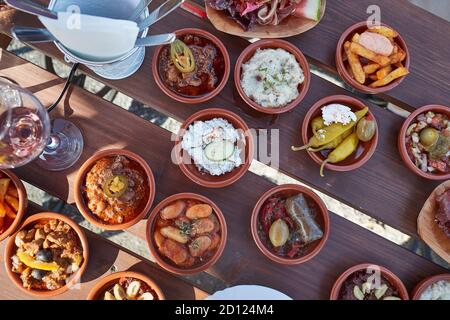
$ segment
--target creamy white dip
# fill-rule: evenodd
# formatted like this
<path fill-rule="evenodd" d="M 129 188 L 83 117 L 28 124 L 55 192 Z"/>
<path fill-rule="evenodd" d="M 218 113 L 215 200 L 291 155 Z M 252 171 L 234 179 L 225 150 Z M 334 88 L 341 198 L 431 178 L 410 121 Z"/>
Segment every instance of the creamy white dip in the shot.
<path fill-rule="evenodd" d="M 278 108 L 286 105 L 297 98 L 299 94 L 298 86 L 304 82 L 304 75 L 302 70 L 294 55 L 280 48 L 278 49 L 258 49 L 251 59 L 246 62 L 242 67 L 241 85 L 245 94 L 259 105 L 266 108 Z"/>
<path fill-rule="evenodd" d="M 237 143 L 238 141 L 242 141 L 241 135 L 227 120 L 220 118 L 216 118 L 206 121 L 197 121 L 193 124 L 190 125 L 183 137 L 181 145 L 184 150 L 188 152 L 196 166 L 201 170 L 215 176 L 221 175 L 225 173 L 230 172 L 235 168 L 240 166 L 243 162 L 241 158 L 241 151 Z M 205 153 L 206 146 L 213 142 L 221 141 L 224 140 L 228 140 L 235 145 L 232 155 L 225 160 L 213 161 L 208 158 Z"/>
<path fill-rule="evenodd" d="M 326 126 L 328 126 L 333 123 L 338 123 L 346 125 L 353 121 L 357 120 L 356 114 L 352 111 L 350 107 L 340 104 L 332 104 L 325 106 L 321 109 L 322 111 L 322 117 Z"/>
<path fill-rule="evenodd" d="M 430 285 L 422 294 L 419 299 L 422 300 L 450 300 L 450 281 L 440 280 L 442 281 L 437 281 L 437 282 Z"/>

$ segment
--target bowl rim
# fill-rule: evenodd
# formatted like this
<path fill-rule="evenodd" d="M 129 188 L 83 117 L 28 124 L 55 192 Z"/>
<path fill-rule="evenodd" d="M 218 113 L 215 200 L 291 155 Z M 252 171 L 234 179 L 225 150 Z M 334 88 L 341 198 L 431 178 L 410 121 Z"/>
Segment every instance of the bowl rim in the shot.
<path fill-rule="evenodd" d="M 89 261 L 89 246 L 87 238 L 82 228 L 73 220 L 61 214 L 53 212 L 42 212 L 31 215 L 27 218 L 16 232 L 7 241 L 4 254 L 5 266 L 8 277 L 21 291 L 33 296 L 44 297 L 51 297 L 59 295 L 67 291 L 80 280 L 88 265 Z M 15 235 L 26 227 L 33 225 L 42 220 L 46 220 L 49 219 L 56 219 L 68 224 L 77 234 L 83 249 L 83 258 L 84 260 L 80 268 L 76 273 L 72 275 L 67 283 L 59 289 L 44 291 L 29 289 L 24 288 L 20 280 L 18 275 L 11 270 L 12 265 L 11 260 L 12 254 L 15 247 Z"/>
<path fill-rule="evenodd" d="M 367 107 L 369 108 L 367 115 L 370 115 L 376 123 L 377 130 L 374 137 L 367 143 L 369 144 L 367 153 L 353 163 L 346 165 L 333 164 L 329 163 L 325 164 L 325 169 L 332 170 L 330 171 L 345 172 L 355 170 L 361 167 L 369 161 L 375 152 L 379 141 L 379 126 L 375 116 L 370 110 L 370 108 L 360 100 L 350 96 L 344 95 L 333 95 L 331 96 L 327 96 L 319 100 L 312 106 L 309 109 L 305 116 L 300 129 L 303 143 L 307 144 L 309 140 L 308 132 L 311 121 L 315 112 L 322 107 L 333 102 L 338 102 L 344 104 L 351 104 L 351 106 L 360 109 Z M 313 161 L 320 165 L 321 165 L 323 160 L 314 152 L 307 151 L 308 155 L 312 158 Z"/>
<path fill-rule="evenodd" d="M 76 206 L 85 219 L 94 225 L 105 230 L 111 230 L 111 231 L 127 229 L 137 223 L 144 218 L 149 211 L 153 203 L 155 195 L 155 179 L 152 171 L 145 159 L 133 152 L 125 149 L 108 149 L 106 150 L 98 151 L 85 161 L 78 171 L 75 179 L 74 188 L 74 194 Z M 147 201 L 145 206 L 134 218 L 127 222 L 119 224 L 109 224 L 95 217 L 93 213 L 89 209 L 85 203 L 82 190 L 82 186 L 88 171 L 89 171 L 96 162 L 102 158 L 115 155 L 122 155 L 138 163 L 142 168 L 146 174 L 147 181 L 149 188 L 149 193 L 147 196 Z"/>
<path fill-rule="evenodd" d="M 409 300 L 409 295 L 407 290 L 401 279 L 397 276 L 391 271 L 385 267 L 377 264 L 369 263 L 362 263 L 350 267 L 343 272 L 336 280 L 333 285 L 330 294 L 330 300 L 338 300 L 339 293 L 343 283 L 345 282 L 350 275 L 358 271 L 364 270 L 371 266 L 376 266 L 380 268 L 381 274 L 386 277 L 390 284 L 396 287 L 399 292 L 400 298 L 403 300 Z"/>
<path fill-rule="evenodd" d="M 206 270 L 215 264 L 221 256 L 225 248 L 227 239 L 227 224 L 223 213 L 219 207 L 211 200 L 205 196 L 199 194 L 187 192 L 174 194 L 164 199 L 155 206 L 147 220 L 146 227 L 146 242 L 151 254 L 162 268 L 170 272 L 180 275 L 191 275 Z M 154 243 L 153 233 L 154 225 L 156 218 L 162 209 L 168 205 L 178 200 L 188 200 L 191 199 L 196 200 L 210 205 L 212 207 L 221 226 L 221 241 L 217 250 L 211 258 L 203 264 L 194 268 L 179 268 L 165 261 L 159 253 Z"/>
<path fill-rule="evenodd" d="M 184 121 L 177 134 L 175 140 L 175 148 L 174 146 L 175 157 L 179 167 L 184 174 L 193 182 L 201 186 L 209 188 L 222 188 L 230 185 L 242 178 L 248 170 L 253 160 L 254 150 L 254 142 L 248 126 L 242 118 L 236 114 L 228 110 L 220 108 L 207 108 L 199 111 L 193 114 Z M 185 132 L 191 124 L 204 116 L 208 116 L 209 119 L 222 118 L 230 122 L 230 119 L 239 124 L 238 128 L 233 125 L 236 129 L 242 129 L 246 133 L 244 137 L 246 143 L 245 150 L 245 162 L 240 166 L 234 169 L 229 173 L 238 172 L 225 179 L 221 178 L 223 176 L 214 176 L 218 179 L 214 181 L 208 181 L 193 175 L 187 167 L 183 160 L 181 143 Z"/>
<path fill-rule="evenodd" d="M 378 94 L 386 92 L 391 90 L 398 86 L 406 77 L 406 75 L 397 79 L 383 87 L 373 88 L 359 83 L 348 73 L 343 61 L 342 52 L 344 43 L 355 31 L 355 30 L 365 26 L 367 26 L 367 21 L 363 21 L 354 24 L 347 28 L 342 34 L 338 41 L 336 51 L 335 58 L 336 68 L 339 74 L 344 81 L 349 85 L 359 91 L 364 93 L 373 94 Z M 411 61 L 410 57 L 410 53 L 406 42 L 398 31 L 398 36 L 395 38 L 396 42 L 406 53 L 406 57 L 404 63 L 405 68 L 410 69 L 410 65 Z M 382 26 L 386 26 L 396 31 L 396 29 L 384 23 L 381 23 Z"/>
<path fill-rule="evenodd" d="M 253 209 L 251 216 L 251 234 L 259 250 L 268 258 L 277 263 L 285 265 L 297 265 L 308 261 L 315 257 L 324 247 L 328 239 L 330 231 L 330 223 L 328 210 L 325 203 L 323 201 L 315 192 L 308 188 L 297 184 L 283 184 L 272 188 L 265 192 L 258 200 Z M 307 195 L 311 199 L 313 200 L 318 207 L 324 221 L 323 228 L 323 236 L 311 251 L 307 254 L 297 258 L 293 259 L 280 257 L 271 252 L 262 242 L 257 231 L 257 221 L 262 207 L 266 200 L 272 196 L 272 195 L 284 191 L 293 191 Z"/>
<path fill-rule="evenodd" d="M 308 61 L 300 49 L 286 40 L 278 39 L 261 39 L 251 44 L 244 49 L 239 56 L 236 62 L 234 70 L 234 84 L 239 95 L 248 106 L 259 112 L 272 115 L 285 113 L 291 111 L 301 103 L 304 99 L 309 90 L 311 79 L 311 75 Z M 274 108 L 264 108 L 258 104 L 246 95 L 242 87 L 241 82 L 242 65 L 250 59 L 254 55 L 254 51 L 263 47 L 264 49 L 271 48 L 280 48 L 294 55 L 302 70 L 304 75 L 304 82 L 299 85 L 301 89 L 297 98 L 282 107 Z"/>
<path fill-rule="evenodd" d="M 120 272 L 115 272 L 107 275 L 98 280 L 92 288 L 87 296 L 86 300 L 97 300 L 96 298 L 100 293 L 109 283 L 114 281 L 123 277 L 127 277 L 136 279 L 145 282 L 149 287 L 155 291 L 158 296 L 158 300 L 165 300 L 165 296 L 160 287 L 156 283 L 156 282 L 146 275 L 142 273 L 138 272 L 130 271 L 118 271 Z"/>
<path fill-rule="evenodd" d="M 19 209 L 16 214 L 16 217 L 13 222 L 0 236 L 0 242 L 7 238 L 11 235 L 15 233 L 21 222 L 27 210 L 28 204 L 27 192 L 23 184 L 19 178 L 11 170 L 2 169 L 0 172 L 6 175 L 14 184 L 18 192 L 19 198 Z"/>
<path fill-rule="evenodd" d="M 224 73 L 221 81 L 214 90 L 206 94 L 199 96 L 183 96 L 169 88 L 163 81 L 159 72 L 158 64 L 161 51 L 166 45 L 158 46 L 153 53 L 152 62 L 152 71 L 154 79 L 158 87 L 169 97 L 179 102 L 189 104 L 198 104 L 206 102 L 214 98 L 223 90 L 227 83 L 230 75 L 231 63 L 229 54 L 225 46 L 221 40 L 210 32 L 196 28 L 182 28 L 172 32 L 176 34 L 177 38 L 181 35 L 192 33 L 192 34 L 196 34 L 207 39 L 212 42 L 219 48 L 224 59 Z"/>
<path fill-rule="evenodd" d="M 397 144 L 398 149 L 400 156 L 407 168 L 417 175 L 423 178 L 431 180 L 446 180 L 450 179 L 450 172 L 446 174 L 440 174 L 426 173 L 421 170 L 412 162 L 407 153 L 405 142 L 406 131 L 409 126 L 414 119 L 416 119 L 419 114 L 425 113 L 429 111 L 436 111 L 442 113 L 446 113 L 450 119 L 450 108 L 443 105 L 431 104 L 420 107 L 409 115 L 403 123 L 398 135 Z"/>
<path fill-rule="evenodd" d="M 420 300 L 420 298 L 423 293 L 428 287 L 437 282 L 443 280 L 449 281 L 450 283 L 450 273 L 443 273 L 445 274 L 440 274 L 432 276 L 427 277 L 421 280 L 415 287 L 412 292 L 412 300 Z"/>

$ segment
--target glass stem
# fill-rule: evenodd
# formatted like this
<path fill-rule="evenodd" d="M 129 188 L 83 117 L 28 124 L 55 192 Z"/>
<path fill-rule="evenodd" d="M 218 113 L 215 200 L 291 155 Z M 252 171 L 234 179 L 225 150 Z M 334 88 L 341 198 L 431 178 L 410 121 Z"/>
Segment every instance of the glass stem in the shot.
<path fill-rule="evenodd" d="M 52 133 L 49 138 L 47 142 L 46 149 L 49 150 L 56 150 L 60 145 L 61 144 L 61 140 L 58 134 L 56 134 Z"/>

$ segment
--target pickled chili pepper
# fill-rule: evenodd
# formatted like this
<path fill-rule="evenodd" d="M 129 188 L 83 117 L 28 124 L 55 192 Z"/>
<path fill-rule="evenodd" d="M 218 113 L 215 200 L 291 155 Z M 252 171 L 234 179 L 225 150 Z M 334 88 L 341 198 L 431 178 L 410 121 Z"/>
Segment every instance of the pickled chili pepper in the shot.
<path fill-rule="evenodd" d="M 323 169 L 327 163 L 336 163 L 344 160 L 357 150 L 359 140 L 357 134 L 354 132 L 346 138 L 340 145 L 329 154 L 327 159 L 323 161 L 320 170 L 320 176 L 324 178 Z"/>
<path fill-rule="evenodd" d="M 318 148 L 331 142 L 338 137 L 343 134 L 349 131 L 366 115 L 368 111 L 368 107 L 366 107 L 356 112 L 355 113 L 357 120 L 353 121 L 346 125 L 342 125 L 341 123 L 333 123 L 330 125 L 323 128 L 321 133 L 320 137 L 312 136 L 307 144 L 301 147 L 297 147 L 293 146 L 290 148 L 294 151 L 298 151 L 303 150 L 310 148 Z"/>
<path fill-rule="evenodd" d="M 324 128 L 325 126 L 323 118 L 320 116 L 315 118 L 314 118 L 311 123 L 311 128 L 314 135 L 318 137 L 317 131 Z"/>
<path fill-rule="evenodd" d="M 353 132 L 350 130 L 339 136 L 331 142 L 321 147 L 317 148 L 308 148 L 307 151 L 314 152 L 318 152 L 324 150 L 329 149 L 329 150 L 337 148 L 344 140 L 347 137 Z"/>
<path fill-rule="evenodd" d="M 122 175 L 115 175 L 108 179 L 103 186 L 103 191 L 106 196 L 112 198 L 118 198 L 123 195 L 128 188 L 128 179 L 126 176 Z"/>
<path fill-rule="evenodd" d="M 170 46 L 170 52 L 171 58 L 174 64 L 179 71 L 183 73 L 188 73 L 194 71 L 195 67 L 195 60 L 192 52 L 188 46 L 184 42 L 180 40 L 175 40 Z"/>

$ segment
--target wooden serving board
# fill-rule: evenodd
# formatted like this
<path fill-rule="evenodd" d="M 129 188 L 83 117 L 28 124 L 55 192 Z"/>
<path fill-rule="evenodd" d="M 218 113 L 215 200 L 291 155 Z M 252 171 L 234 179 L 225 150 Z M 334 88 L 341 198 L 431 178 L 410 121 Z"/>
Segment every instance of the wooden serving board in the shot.
<path fill-rule="evenodd" d="M 283 20 L 280 24 L 275 26 L 271 25 L 254 25 L 251 30 L 245 31 L 228 15 L 227 11 L 221 11 L 210 8 L 208 5 L 205 5 L 208 18 L 217 30 L 233 35 L 249 38 L 282 38 L 294 36 L 305 32 L 315 27 L 320 21 L 324 15 L 326 7 L 326 0 L 322 0 L 321 5 L 321 15 L 319 21 L 315 21 L 308 19 L 299 17 L 291 16 Z"/>
<path fill-rule="evenodd" d="M 436 201 L 437 194 L 441 194 L 450 188 L 450 180 L 447 180 L 436 188 L 430 195 L 419 214 L 417 221 L 418 227 L 418 234 L 439 256 L 449 263 L 450 263 L 450 239 L 437 224 L 435 220 L 435 216 L 437 208 Z"/>

